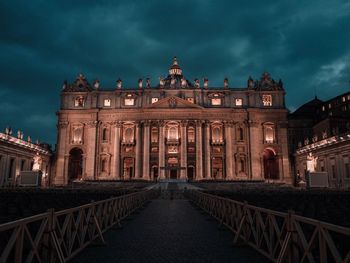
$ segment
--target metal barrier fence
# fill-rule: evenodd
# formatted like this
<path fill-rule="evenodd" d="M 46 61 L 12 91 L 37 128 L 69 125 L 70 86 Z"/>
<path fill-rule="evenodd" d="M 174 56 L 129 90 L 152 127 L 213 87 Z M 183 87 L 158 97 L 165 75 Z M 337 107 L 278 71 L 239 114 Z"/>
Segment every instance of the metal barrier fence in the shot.
<path fill-rule="evenodd" d="M 159 191 L 155 190 L 146 190 L 95 202 L 65 210 L 56 212 L 52 209 L 47 212 L 26 218 L 0 225 L 0 263 L 11 262 L 65 262 L 69 260 L 91 243 L 98 240 L 104 244 L 103 233 L 115 225 L 120 225 L 120 221 L 129 215 L 149 200 L 159 195 Z"/>
<path fill-rule="evenodd" d="M 188 190 L 185 194 L 193 203 L 208 213 L 231 230 L 234 234 L 234 244 L 242 243 L 249 245 L 274 262 L 350 262 L 350 229 L 308 218 L 296 215 L 292 212 L 284 213 L 258 207 L 241 202 L 205 193 L 195 190 Z"/>

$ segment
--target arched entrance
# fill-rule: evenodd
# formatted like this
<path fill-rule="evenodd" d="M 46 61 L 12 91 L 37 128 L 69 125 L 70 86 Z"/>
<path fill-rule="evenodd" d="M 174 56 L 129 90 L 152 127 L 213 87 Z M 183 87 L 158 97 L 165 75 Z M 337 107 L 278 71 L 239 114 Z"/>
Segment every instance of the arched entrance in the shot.
<path fill-rule="evenodd" d="M 77 148 L 74 148 L 70 150 L 69 155 L 68 176 L 68 180 L 70 181 L 83 178 L 82 177 L 83 163 L 83 152 L 81 149 Z"/>
<path fill-rule="evenodd" d="M 265 149 L 263 152 L 263 160 L 264 174 L 264 178 L 268 180 L 271 179 L 279 179 L 279 174 L 278 161 L 276 153 L 271 149 Z"/>

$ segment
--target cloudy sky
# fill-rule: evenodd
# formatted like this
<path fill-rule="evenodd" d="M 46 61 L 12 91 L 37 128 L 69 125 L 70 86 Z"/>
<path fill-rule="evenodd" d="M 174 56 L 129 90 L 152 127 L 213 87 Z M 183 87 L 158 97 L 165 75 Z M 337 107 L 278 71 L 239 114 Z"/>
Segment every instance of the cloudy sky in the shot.
<path fill-rule="evenodd" d="M 56 140 L 56 112 L 59 108 L 59 94 L 64 80 L 73 81 L 79 72 L 83 72 L 91 83 L 97 77 L 104 88 L 112 88 L 119 76 L 127 86 L 135 86 L 139 77 L 150 77 L 154 84 L 160 75 L 166 75 L 173 56 L 177 56 L 185 76 L 189 79 L 208 77 L 211 85 L 220 86 L 227 75 L 232 87 L 245 87 L 248 76 L 258 79 L 264 71 L 270 72 L 273 78 L 283 80 L 287 94 L 287 106 L 292 111 L 317 94 L 320 99 L 325 100 L 350 90 L 350 2 L 346 0 L 279 0 L 223 1 L 215 0 L 129 1 L 93 1 L 85 0 L 65 1 L 61 0 L 53 1 L 40 0 L 22 1 L 0 1 L 0 130 L 10 125 L 14 130 L 22 129 L 26 135 L 54 144 Z"/>

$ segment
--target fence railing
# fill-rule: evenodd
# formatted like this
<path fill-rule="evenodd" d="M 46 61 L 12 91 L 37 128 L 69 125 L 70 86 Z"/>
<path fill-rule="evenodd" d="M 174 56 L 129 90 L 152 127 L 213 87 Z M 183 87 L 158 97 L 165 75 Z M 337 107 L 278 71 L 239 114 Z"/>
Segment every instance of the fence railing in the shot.
<path fill-rule="evenodd" d="M 186 191 L 185 195 L 198 206 L 231 230 L 234 234 L 234 244 L 242 243 L 249 245 L 274 262 L 350 262 L 350 229 L 308 218 L 296 215 L 291 211 L 284 213 L 258 207 L 241 202 L 213 195 L 195 190 Z"/>
<path fill-rule="evenodd" d="M 52 209 L 44 213 L 4 224 L 0 225 L 0 263 L 11 262 L 65 262 L 69 260 L 91 243 L 96 242 L 105 243 L 103 233 L 113 226 L 120 226 L 120 221 L 139 208 L 149 200 L 159 195 L 159 191 L 155 190 L 146 190 L 95 202 L 65 210 L 56 212 Z"/>

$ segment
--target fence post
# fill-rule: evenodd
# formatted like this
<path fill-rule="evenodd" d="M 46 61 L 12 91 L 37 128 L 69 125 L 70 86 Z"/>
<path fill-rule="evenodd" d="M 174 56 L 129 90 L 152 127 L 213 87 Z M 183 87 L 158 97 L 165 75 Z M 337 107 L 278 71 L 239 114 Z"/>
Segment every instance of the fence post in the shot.
<path fill-rule="evenodd" d="M 244 201 L 244 204 L 242 208 L 243 212 L 238 228 L 236 232 L 236 234 L 234 240 L 234 245 L 239 245 L 239 241 L 241 232 L 243 231 L 244 238 L 244 242 L 243 243 L 247 242 L 246 232 L 244 232 L 244 225 L 246 220 L 247 214 L 247 205 L 248 205 L 247 201 Z"/>
<path fill-rule="evenodd" d="M 295 246 L 296 246 L 297 242 L 297 237 L 295 229 L 295 224 L 294 211 L 288 209 L 288 213 L 286 219 L 286 235 L 282 245 L 280 253 L 276 262 L 278 263 L 283 262 L 284 259 L 287 254 L 288 257 L 288 262 L 298 262 L 298 252 Z"/>
<path fill-rule="evenodd" d="M 55 258 L 54 252 L 58 253 L 57 254 L 58 261 L 62 263 L 66 262 L 64 255 L 59 243 L 57 235 L 55 231 L 55 210 L 53 209 L 48 209 L 47 212 L 48 216 L 47 235 L 47 244 L 46 242 L 47 248 L 47 254 L 45 259 L 44 262 L 54 262 L 54 258 Z"/>

